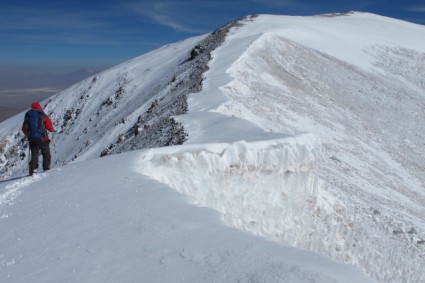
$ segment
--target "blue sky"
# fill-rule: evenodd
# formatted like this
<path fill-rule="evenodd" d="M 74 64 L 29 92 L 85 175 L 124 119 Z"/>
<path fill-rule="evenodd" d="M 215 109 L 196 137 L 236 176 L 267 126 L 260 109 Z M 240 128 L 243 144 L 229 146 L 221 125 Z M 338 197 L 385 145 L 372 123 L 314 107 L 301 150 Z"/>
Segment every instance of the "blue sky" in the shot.
<path fill-rule="evenodd" d="M 42 69 L 48 66 L 68 67 L 72 68 L 102 66 L 112 66 L 145 53 L 160 46 L 194 36 L 210 32 L 223 25 L 240 17 L 250 14 L 310 15 L 351 10 L 370 12 L 425 25 L 425 2 L 421 0 L 294 0 L 222 0 L 212 1 L 172 0 L 162 1 L 140 0 L 67 1 L 1 0 L 0 5 L 0 68 L 17 69 Z"/>

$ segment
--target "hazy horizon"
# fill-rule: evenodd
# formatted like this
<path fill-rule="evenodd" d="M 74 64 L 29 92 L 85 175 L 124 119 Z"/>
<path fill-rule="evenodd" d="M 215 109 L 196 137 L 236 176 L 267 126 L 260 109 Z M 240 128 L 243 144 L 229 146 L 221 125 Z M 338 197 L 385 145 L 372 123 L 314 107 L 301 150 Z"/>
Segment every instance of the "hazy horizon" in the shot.
<path fill-rule="evenodd" d="M 111 66 L 88 66 L 74 65 L 70 66 L 36 65 L 22 65 L 18 66 L 1 64 L 0 68 L 0 122 L 1 122 L 29 108 L 30 104 L 35 101 L 41 101 L 59 92 L 89 76 L 102 71 Z M 87 72 L 82 71 L 87 70 Z"/>
<path fill-rule="evenodd" d="M 35 101 L 42 101 L 53 95 L 58 92 L 48 91 L 44 92 L 40 91 L 41 92 L 35 92 L 31 93 L 29 92 L 25 93 L 25 92 L 10 94 L 4 92 L 0 92 L 0 123 L 15 115 L 30 108 L 31 103 Z"/>

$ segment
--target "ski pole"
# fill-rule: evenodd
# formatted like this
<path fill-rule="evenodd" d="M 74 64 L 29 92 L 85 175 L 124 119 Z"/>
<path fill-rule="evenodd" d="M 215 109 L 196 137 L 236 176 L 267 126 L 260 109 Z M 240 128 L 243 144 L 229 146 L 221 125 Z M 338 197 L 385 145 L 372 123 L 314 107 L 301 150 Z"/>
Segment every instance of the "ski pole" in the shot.
<path fill-rule="evenodd" d="M 28 165 L 30 165 L 31 161 L 31 149 L 28 141 Z"/>
<path fill-rule="evenodd" d="M 54 131 L 52 135 L 52 141 L 54 149 L 55 155 L 57 155 L 56 146 L 55 141 L 56 131 Z"/>

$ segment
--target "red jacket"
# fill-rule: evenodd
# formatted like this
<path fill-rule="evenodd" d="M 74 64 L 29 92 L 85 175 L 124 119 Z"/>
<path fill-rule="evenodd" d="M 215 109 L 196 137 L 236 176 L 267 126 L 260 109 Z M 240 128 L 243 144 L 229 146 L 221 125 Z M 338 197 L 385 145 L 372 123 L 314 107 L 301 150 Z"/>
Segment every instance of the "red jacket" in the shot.
<path fill-rule="evenodd" d="M 45 128 L 46 129 L 51 132 L 54 132 L 54 129 L 53 124 L 51 120 L 47 114 L 45 114 L 44 124 Z M 31 104 L 31 109 L 34 109 L 42 111 L 44 110 L 42 108 L 40 104 L 41 103 L 35 102 Z M 28 131 L 25 121 L 22 126 L 22 130 L 27 137 L 28 135 Z M 49 141 L 49 137 L 47 136 L 42 139 L 45 141 Z"/>

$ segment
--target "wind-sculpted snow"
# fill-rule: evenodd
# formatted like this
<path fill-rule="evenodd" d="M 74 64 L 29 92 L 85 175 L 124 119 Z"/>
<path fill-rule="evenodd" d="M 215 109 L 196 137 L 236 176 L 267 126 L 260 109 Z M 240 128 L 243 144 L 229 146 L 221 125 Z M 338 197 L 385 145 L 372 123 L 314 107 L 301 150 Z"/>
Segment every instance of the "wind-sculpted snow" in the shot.
<path fill-rule="evenodd" d="M 320 155 L 320 142 L 314 135 L 305 134 L 293 137 L 267 141 L 249 142 L 241 141 L 228 144 L 228 143 L 183 146 L 169 148 L 153 149 L 144 154 L 140 162 L 138 170 L 188 196 L 193 204 L 218 210 L 227 224 L 267 238 L 316 251 L 326 250 L 329 254 L 339 253 L 348 258 L 352 257 L 350 246 L 360 244 L 358 235 L 354 233 L 352 220 L 345 213 L 345 209 L 324 191 L 317 177 L 317 161 Z"/>
<path fill-rule="evenodd" d="M 372 246 L 369 233 L 355 215 L 351 215 L 349 210 L 326 190 L 322 182 L 318 180 L 317 164 L 320 157 L 320 142 L 314 135 L 304 134 L 294 137 L 269 141 L 243 142 L 184 146 L 151 150 L 142 156 L 138 169 L 142 173 L 168 185 L 187 196 L 194 205 L 212 208 L 220 212 L 224 221 L 229 225 L 255 234 L 270 239 L 306 249 L 323 253 L 344 262 L 357 265 L 370 274 L 387 282 L 399 282 L 404 278 L 415 278 L 422 280 L 420 271 L 421 267 L 420 261 L 403 268 L 400 259 L 415 251 L 411 250 L 403 251 L 393 239 L 381 238 L 382 242 Z M 388 269 L 388 263 L 397 268 L 399 275 L 394 274 L 394 269 Z M 388 258 L 389 253 L 397 256 Z M 380 216 L 375 214 L 376 222 Z"/>
<path fill-rule="evenodd" d="M 344 262 L 357 265 L 371 275 L 389 282 L 399 282 L 405 278 L 423 279 L 418 271 L 423 267 L 419 261 L 404 268 L 400 258 L 407 260 L 406 256 L 416 253 L 414 249 L 403 250 L 394 239 L 382 238 L 380 243 L 373 242 L 377 247 L 372 246 L 369 232 L 355 215 L 351 215 L 349 210 L 326 190 L 322 182 L 318 179 L 317 168 L 321 145 L 317 137 L 310 133 L 289 138 L 248 143 L 244 141 L 229 143 L 193 145 L 148 150 L 141 158 L 137 170 L 169 186 L 186 195 L 192 203 L 198 206 L 212 208 L 220 212 L 224 221 L 230 226 L 250 232 L 263 237 L 306 249 L 327 254 Z M 374 217 L 375 221 L 384 221 L 377 210 Z M 388 263 L 402 273 L 395 275 Z M 407 233 L 400 229 L 399 234 Z M 389 253 L 396 256 L 388 258 Z M 410 231 L 411 235 L 417 231 Z"/>

